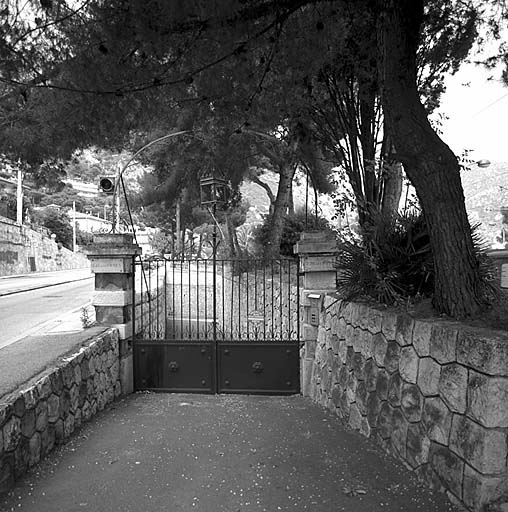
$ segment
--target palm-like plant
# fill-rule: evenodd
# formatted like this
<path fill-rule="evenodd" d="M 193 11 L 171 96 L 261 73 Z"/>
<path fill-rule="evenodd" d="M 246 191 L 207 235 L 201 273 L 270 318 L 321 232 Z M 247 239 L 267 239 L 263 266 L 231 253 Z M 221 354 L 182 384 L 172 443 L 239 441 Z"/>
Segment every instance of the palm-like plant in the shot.
<path fill-rule="evenodd" d="M 350 300 L 363 296 L 369 297 L 386 304 L 394 304 L 418 295 L 429 296 L 433 288 L 433 263 L 425 220 L 420 213 L 406 212 L 407 213 L 388 217 L 379 214 L 373 215 L 372 222 L 364 227 L 362 241 L 343 241 L 339 243 L 339 253 L 337 259 L 338 276 L 337 281 L 338 292 L 345 298 Z"/>
<path fill-rule="evenodd" d="M 434 261 L 432 255 L 426 222 L 421 212 L 415 210 L 389 217 L 378 214 L 372 215 L 372 222 L 364 227 L 362 241 L 340 241 L 336 265 L 337 271 L 337 290 L 347 301 L 363 297 L 371 298 L 379 302 L 389 305 L 408 302 L 418 297 L 432 297 L 434 286 Z M 487 247 L 479 233 L 478 224 L 471 227 L 476 255 L 482 278 L 482 287 L 481 294 L 486 305 L 499 298 L 499 288 L 495 274 L 495 266 L 490 258 L 485 254 Z"/>

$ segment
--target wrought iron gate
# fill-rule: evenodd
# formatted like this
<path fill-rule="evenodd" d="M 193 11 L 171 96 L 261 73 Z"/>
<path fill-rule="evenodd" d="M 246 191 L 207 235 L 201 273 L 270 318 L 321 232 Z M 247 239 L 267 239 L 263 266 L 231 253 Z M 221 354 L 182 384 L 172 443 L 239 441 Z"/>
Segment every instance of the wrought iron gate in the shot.
<path fill-rule="evenodd" d="M 136 390 L 150 390 L 213 393 L 293 394 L 299 392 L 299 341 L 300 337 L 298 260 L 292 259 L 271 261 L 253 260 L 223 260 L 154 258 L 135 262 L 132 321 L 133 328 L 134 378 Z"/>

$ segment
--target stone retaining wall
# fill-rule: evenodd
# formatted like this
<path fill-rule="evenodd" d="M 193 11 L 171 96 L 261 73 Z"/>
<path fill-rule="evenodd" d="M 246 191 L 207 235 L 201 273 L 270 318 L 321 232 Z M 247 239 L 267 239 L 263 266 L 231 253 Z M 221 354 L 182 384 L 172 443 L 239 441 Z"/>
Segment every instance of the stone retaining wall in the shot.
<path fill-rule="evenodd" d="M 150 280 L 150 292 L 148 295 L 146 284 L 142 282 L 143 276 L 137 275 L 135 301 L 135 318 L 134 327 L 136 334 L 142 335 L 147 338 L 158 339 L 166 338 L 166 321 L 164 317 L 165 310 L 168 306 L 167 292 L 164 288 L 164 276 L 162 271 L 161 274 Z M 137 274 L 141 274 L 140 268 Z"/>
<path fill-rule="evenodd" d="M 4 217 L 0 217 L 0 276 L 60 270 L 65 270 L 77 268 L 85 268 L 89 266 L 86 256 L 80 253 L 75 253 L 63 247 L 59 247 L 54 241 L 41 234 Z"/>
<path fill-rule="evenodd" d="M 475 511 L 485 510 L 488 503 L 508 501 L 507 437 L 508 433 L 508 334 L 504 332 L 470 328 L 458 323 L 433 320 L 414 320 L 410 316 L 373 308 L 363 304 L 345 303 L 328 295 L 323 305 L 317 342 L 306 342 L 305 357 L 312 360 L 307 393 L 314 399 L 338 414 L 353 428 L 368 437 L 373 436 L 387 449 L 433 486 L 447 491 L 451 499 Z"/>
<path fill-rule="evenodd" d="M 110 329 L 86 342 L 77 352 L 62 359 L 57 366 L 37 376 L 28 384 L 17 391 L 0 399 L 0 492 L 7 490 L 17 479 L 49 453 L 55 445 L 61 443 L 73 433 L 83 422 L 87 421 L 122 393 L 119 372 L 119 343 L 117 329 Z"/>

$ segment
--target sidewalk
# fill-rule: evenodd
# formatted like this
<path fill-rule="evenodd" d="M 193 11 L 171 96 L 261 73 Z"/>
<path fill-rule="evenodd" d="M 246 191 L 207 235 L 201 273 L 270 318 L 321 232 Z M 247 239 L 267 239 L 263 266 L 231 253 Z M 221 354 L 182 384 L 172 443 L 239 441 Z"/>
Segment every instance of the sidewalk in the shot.
<path fill-rule="evenodd" d="M 371 441 L 344 427 L 336 416 L 302 396 L 284 397 L 163 394 L 137 393 L 115 403 L 77 431 L 71 441 L 58 449 L 18 483 L 12 492 L 0 497 L 0 510 L 34 512 L 175 512 L 179 511 L 216 512 L 276 511 L 346 512 L 442 512 L 455 510 L 442 495 L 423 488 L 404 467 L 385 454 Z"/>
<path fill-rule="evenodd" d="M 79 320 L 79 313 L 77 313 L 78 318 L 72 319 L 73 330 L 61 331 L 59 330 L 72 324 L 64 322 L 47 333 L 25 337 L 0 349 L 0 401 L 3 396 L 14 391 L 20 386 L 53 365 L 58 359 L 86 341 L 91 337 L 103 331 L 106 327 L 98 326 L 86 329 L 76 325 Z"/>
<path fill-rule="evenodd" d="M 95 327 L 85 330 L 81 319 L 83 307 L 79 307 L 54 319 L 38 325 L 26 333 L 4 345 L 0 343 L 0 397 L 14 391 L 17 387 L 52 365 L 60 357 L 98 332 L 102 331 L 105 327 Z M 92 278 L 93 275 L 88 268 L 74 270 L 0 277 L 0 296 L 12 294 Z M 95 311 L 89 302 L 86 307 L 90 323 L 95 322 Z"/>

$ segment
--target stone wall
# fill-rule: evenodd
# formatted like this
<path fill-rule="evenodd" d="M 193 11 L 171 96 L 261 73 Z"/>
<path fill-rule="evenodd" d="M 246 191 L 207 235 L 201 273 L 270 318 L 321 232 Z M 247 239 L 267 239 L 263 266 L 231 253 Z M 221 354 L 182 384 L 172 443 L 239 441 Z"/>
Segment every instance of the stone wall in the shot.
<path fill-rule="evenodd" d="M 164 276 L 163 272 L 149 279 L 145 282 L 140 268 L 137 268 L 136 282 L 135 311 L 135 316 L 134 329 L 137 334 L 143 334 L 144 337 L 154 339 L 163 339 L 166 335 L 166 328 L 164 316 L 164 312 L 168 306 L 166 294 L 164 287 Z"/>
<path fill-rule="evenodd" d="M 89 266 L 86 256 L 80 253 L 74 253 L 63 247 L 59 248 L 53 240 L 43 235 L 4 217 L 0 217 L 0 276 L 60 270 L 66 270 L 76 268 L 85 268 Z"/>
<path fill-rule="evenodd" d="M 485 510 L 488 503 L 508 501 L 507 435 L 508 431 L 508 333 L 470 328 L 458 323 L 435 320 L 414 320 L 409 315 L 395 313 L 361 304 L 346 303 L 327 295 L 322 308 L 317 342 L 307 341 L 304 356 L 312 361 L 306 371 L 310 372 L 306 394 L 338 414 L 353 428 L 368 437 L 372 437 L 433 486 L 447 491 L 451 499 L 475 511 Z"/>
<path fill-rule="evenodd" d="M 73 433 L 83 422 L 87 421 L 122 393 L 119 371 L 119 349 L 118 334 L 115 329 L 110 329 L 86 342 L 78 351 L 62 359 L 57 366 L 42 373 L 17 391 L 0 399 L 0 492 L 7 490 L 17 479 L 49 453 L 55 445 L 61 443 Z"/>

